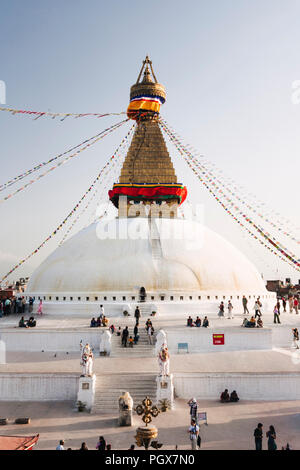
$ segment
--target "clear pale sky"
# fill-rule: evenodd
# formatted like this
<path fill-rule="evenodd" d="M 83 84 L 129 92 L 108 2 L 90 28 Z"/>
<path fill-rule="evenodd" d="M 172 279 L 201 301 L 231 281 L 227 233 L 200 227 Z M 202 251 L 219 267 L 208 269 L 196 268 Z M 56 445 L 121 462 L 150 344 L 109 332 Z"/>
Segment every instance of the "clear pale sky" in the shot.
<path fill-rule="evenodd" d="M 203 154 L 235 180 L 299 226 L 299 202 L 300 105 L 292 104 L 292 82 L 300 79 L 300 2 L 296 0 L 186 0 L 119 1 L 85 0 L 12 0 L 1 3 L 0 22 L 0 79 L 5 81 L 7 89 L 7 106 L 23 109 L 59 112 L 117 112 L 127 110 L 130 87 L 136 80 L 142 60 L 149 54 L 159 81 L 167 87 L 167 99 L 161 113 L 169 123 Z M 35 248 L 58 225 L 84 192 L 126 132 L 127 126 L 23 192 L 1 205 L 0 274 L 4 275 L 9 268 Z M 66 120 L 62 122 L 45 119 L 33 120 L 0 112 L 1 146 L 0 183 L 65 150 L 115 122 L 119 118 Z M 180 180 L 188 186 L 191 201 L 204 203 L 206 224 L 230 240 L 252 260 L 266 279 L 290 276 L 296 281 L 300 275 L 248 239 L 183 165 L 175 161 Z M 61 237 L 54 240 L 12 277 L 29 274 L 57 245 Z"/>

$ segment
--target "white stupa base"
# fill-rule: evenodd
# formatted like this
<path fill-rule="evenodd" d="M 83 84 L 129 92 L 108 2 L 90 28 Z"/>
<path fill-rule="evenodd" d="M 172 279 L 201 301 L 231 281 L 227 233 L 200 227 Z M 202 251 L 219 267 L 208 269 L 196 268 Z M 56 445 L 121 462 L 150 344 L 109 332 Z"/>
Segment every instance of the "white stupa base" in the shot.
<path fill-rule="evenodd" d="M 172 292 L 149 295 L 152 299 L 146 302 L 140 302 L 138 296 L 130 295 L 123 293 L 113 293 L 99 294 L 96 300 L 92 300 L 92 296 L 88 296 L 90 300 L 84 300 L 86 295 L 79 293 L 70 295 L 70 293 L 48 294 L 37 292 L 26 293 L 26 297 L 34 296 L 36 300 L 34 307 L 34 313 L 36 313 L 38 308 L 38 300 L 43 299 L 43 310 L 44 314 L 67 315 L 77 315 L 90 317 L 99 315 L 100 309 L 100 305 L 104 305 L 105 315 L 109 317 L 122 317 L 124 308 L 130 306 L 131 310 L 130 314 L 133 315 L 137 305 L 151 312 L 154 307 L 157 311 L 156 316 L 167 315 L 178 315 L 182 314 L 185 318 L 187 314 L 196 315 L 202 315 L 213 314 L 217 315 L 220 302 L 223 301 L 225 305 L 225 316 L 227 312 L 226 308 L 228 300 L 231 300 L 234 308 L 234 314 L 243 313 L 242 300 L 244 294 L 248 299 L 248 310 L 251 315 L 253 312 L 253 306 L 256 298 L 260 297 L 263 311 L 272 311 L 276 301 L 276 293 L 264 291 L 255 293 L 234 293 L 230 292 L 198 293 L 193 292 L 180 294 Z M 70 302 L 70 297 L 74 298 Z M 81 300 L 76 300 L 79 296 Z M 105 296 L 107 300 L 103 300 Z M 131 297 L 135 297 L 134 301 Z M 164 296 L 164 300 L 160 299 Z"/>

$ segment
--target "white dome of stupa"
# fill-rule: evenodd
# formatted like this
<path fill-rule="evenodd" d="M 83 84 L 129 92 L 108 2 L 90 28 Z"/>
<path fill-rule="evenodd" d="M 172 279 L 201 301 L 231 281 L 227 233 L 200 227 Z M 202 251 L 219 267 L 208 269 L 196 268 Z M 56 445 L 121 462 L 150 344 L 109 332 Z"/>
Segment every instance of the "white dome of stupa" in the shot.
<path fill-rule="evenodd" d="M 258 271 L 248 259 L 230 243 L 216 233 L 197 222 L 181 219 L 156 219 L 150 223 L 147 218 L 137 217 L 99 221 L 82 230 L 55 250 L 35 271 L 31 277 L 27 289 L 30 294 L 39 293 L 43 295 L 59 293 L 84 293 L 89 294 L 111 292 L 136 292 L 143 285 L 147 292 L 185 293 L 221 293 L 260 294 L 266 292 L 264 283 Z M 159 233 L 159 239 L 151 239 L 149 226 L 154 227 L 152 238 Z"/>

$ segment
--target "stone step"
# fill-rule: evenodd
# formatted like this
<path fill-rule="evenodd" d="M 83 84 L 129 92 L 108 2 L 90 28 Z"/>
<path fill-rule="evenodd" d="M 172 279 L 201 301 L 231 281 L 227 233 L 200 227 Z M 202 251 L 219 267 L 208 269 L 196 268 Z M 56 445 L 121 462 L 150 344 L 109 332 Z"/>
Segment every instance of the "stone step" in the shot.
<path fill-rule="evenodd" d="M 127 391 L 132 395 L 135 407 L 139 402 L 140 404 L 147 395 L 155 402 L 156 398 L 156 375 L 152 374 L 120 374 L 106 374 L 104 375 L 98 375 L 97 377 L 94 403 L 92 413 L 118 413 L 118 401 L 120 396 L 123 391 Z"/>
<path fill-rule="evenodd" d="M 133 392 L 131 393 L 139 393 L 144 391 L 145 390 L 153 390 L 157 387 L 153 383 L 145 384 L 139 387 L 134 387 L 130 386 L 128 387 L 128 383 L 126 384 L 121 384 L 117 388 L 115 385 L 112 389 L 108 384 L 106 386 L 102 386 L 96 387 L 96 391 L 100 393 L 103 393 L 103 395 L 107 395 L 108 393 L 115 394 L 120 390 L 121 390 L 125 387 L 127 387 Z"/>
<path fill-rule="evenodd" d="M 128 386 L 128 381 L 127 383 L 123 382 L 124 383 L 120 382 L 119 384 L 111 384 L 107 383 L 103 384 L 99 384 L 96 388 L 97 391 L 101 391 L 105 392 L 109 391 L 112 393 L 120 389 L 124 386 Z M 134 390 L 138 391 L 150 388 L 155 388 L 155 387 L 154 383 L 149 381 L 149 382 L 131 385 L 129 389 Z"/>
<path fill-rule="evenodd" d="M 118 402 L 120 396 L 123 391 L 124 390 L 120 390 L 119 393 L 111 397 L 102 397 L 98 400 L 95 400 L 94 403 L 95 407 L 97 405 L 109 406 L 112 404 L 110 403 Z M 135 403 L 140 402 L 142 402 L 146 396 L 154 397 L 155 399 L 156 395 L 156 390 L 148 391 L 147 390 L 143 393 L 138 394 L 132 393 L 131 394 L 131 395 Z"/>
<path fill-rule="evenodd" d="M 119 378 L 115 378 L 113 377 L 111 378 L 103 376 L 98 375 L 97 378 L 96 384 L 98 385 L 102 383 L 108 384 L 112 386 L 116 384 L 117 385 L 121 383 L 129 383 L 133 387 L 138 385 L 139 386 L 146 383 L 153 383 L 157 375 L 153 375 L 153 377 L 145 377 L 138 379 L 133 376 L 132 378 L 129 374 L 129 376 L 123 376 Z"/>

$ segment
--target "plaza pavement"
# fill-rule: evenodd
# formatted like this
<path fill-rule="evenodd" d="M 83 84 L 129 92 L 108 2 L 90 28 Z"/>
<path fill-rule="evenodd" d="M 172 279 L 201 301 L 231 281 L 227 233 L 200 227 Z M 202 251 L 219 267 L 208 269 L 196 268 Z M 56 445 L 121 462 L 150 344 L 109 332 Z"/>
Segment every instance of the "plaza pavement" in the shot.
<path fill-rule="evenodd" d="M 95 448 L 99 435 L 103 435 L 107 442 L 111 444 L 113 450 L 126 450 L 134 443 L 135 429 L 142 424 L 140 417 L 134 416 L 134 425 L 128 428 L 118 427 L 116 416 L 108 415 L 102 416 L 85 413 L 79 413 L 73 408 L 74 404 L 69 402 L 39 402 L 35 403 L 0 403 L 0 417 L 6 417 L 10 419 L 10 424 L 2 427 L 0 433 L 4 435 L 27 435 L 39 433 L 40 437 L 36 450 L 54 450 L 60 439 L 65 439 L 65 448 L 78 449 L 82 442 L 86 442 L 90 451 Z M 208 418 L 208 426 L 203 424 L 200 428 L 203 450 L 250 450 L 254 448 L 253 431 L 260 420 L 264 425 L 264 438 L 263 449 L 267 446 L 265 434 L 270 424 L 274 425 L 277 433 L 277 444 L 279 449 L 288 442 L 293 450 L 300 449 L 300 401 L 264 402 L 246 402 L 222 404 L 217 401 L 200 401 L 199 406 L 199 411 L 206 411 Z M 186 450 L 190 448 L 189 437 L 187 431 L 189 424 L 189 410 L 185 400 L 176 400 L 176 409 L 160 415 L 153 421 L 159 431 L 159 442 L 164 443 L 162 450 L 174 450 L 177 444 L 179 450 Z M 31 423 L 27 425 L 16 425 L 12 423 L 15 418 L 26 416 L 31 417 Z"/>
<path fill-rule="evenodd" d="M 0 418 L 6 417 L 12 420 L 18 417 L 30 416 L 32 422 L 28 425 L 20 425 L 10 424 L 1 428 L 1 433 L 7 435 L 22 435 L 40 433 L 40 440 L 36 449 L 54 449 L 60 439 L 65 439 L 67 447 L 78 449 L 84 440 L 90 449 L 94 449 L 99 435 L 104 435 L 108 443 L 112 444 L 112 449 L 128 449 L 134 441 L 135 429 L 142 421 L 135 415 L 133 428 L 121 428 L 117 426 L 116 416 L 110 415 L 103 416 L 77 412 L 72 402 L 52 402 L 26 402 L 20 403 L 0 402 Z M 222 404 L 215 400 L 199 402 L 199 411 L 208 411 L 208 426 L 201 425 L 202 448 L 214 450 L 219 449 L 253 449 L 253 431 L 259 421 L 263 423 L 265 433 L 270 424 L 274 425 L 278 436 L 277 443 L 279 448 L 289 442 L 293 449 L 300 449 L 300 401 L 288 401 L 264 402 L 242 401 L 237 404 Z M 202 354 L 172 354 L 171 359 L 171 372 L 186 372 L 188 367 L 188 372 L 241 372 L 250 373 L 263 372 L 267 373 L 278 372 L 282 373 L 299 371 L 299 361 L 293 361 L 293 351 L 289 348 L 276 348 L 272 350 L 223 352 Z M 8 352 L 7 357 L 7 364 L 0 365 L 0 372 L 30 372 L 80 373 L 79 354 L 54 353 L 44 352 Z M 187 430 L 189 423 L 188 408 L 184 400 L 176 399 L 175 409 L 159 416 L 154 422 L 159 430 L 159 441 L 164 443 L 163 449 L 189 449 L 190 445 Z M 112 358 L 96 357 L 94 367 L 95 373 L 123 373 L 154 372 L 158 369 L 157 358 L 133 358 L 118 357 Z M 36 331 L 44 329 L 71 330 L 89 328 L 89 319 L 79 317 L 46 315 L 38 319 Z M 186 328 L 185 324 L 186 318 L 162 316 L 152 319 L 156 330 L 160 328 Z M 283 313 L 281 317 L 283 325 L 274 325 L 272 315 L 264 314 L 264 325 L 276 328 L 300 326 L 299 315 Z M 236 315 L 233 320 L 222 319 L 209 315 L 211 326 L 237 327 L 241 325 L 243 315 Z M 12 316 L 0 319 L 0 332 L 6 330 L 15 330 L 20 315 Z M 114 318 L 113 322 L 116 326 L 127 323 L 132 327 L 134 319 Z"/>
<path fill-rule="evenodd" d="M 277 372 L 284 373 L 300 371 L 300 357 L 293 359 L 294 349 L 280 349 L 276 350 L 242 351 L 190 354 L 183 353 L 170 355 L 170 373 L 183 372 L 240 372 L 249 374 L 258 372 L 271 373 Z M 0 364 L 0 372 L 29 373 L 80 373 L 80 353 L 67 354 L 63 352 L 54 353 L 44 352 L 7 352 L 6 364 Z M 129 362 L 127 357 L 115 357 L 111 358 L 95 356 L 93 371 L 97 374 L 128 373 L 136 373 L 147 372 L 154 373 L 159 371 L 156 357 L 144 358 L 132 357 Z"/>

